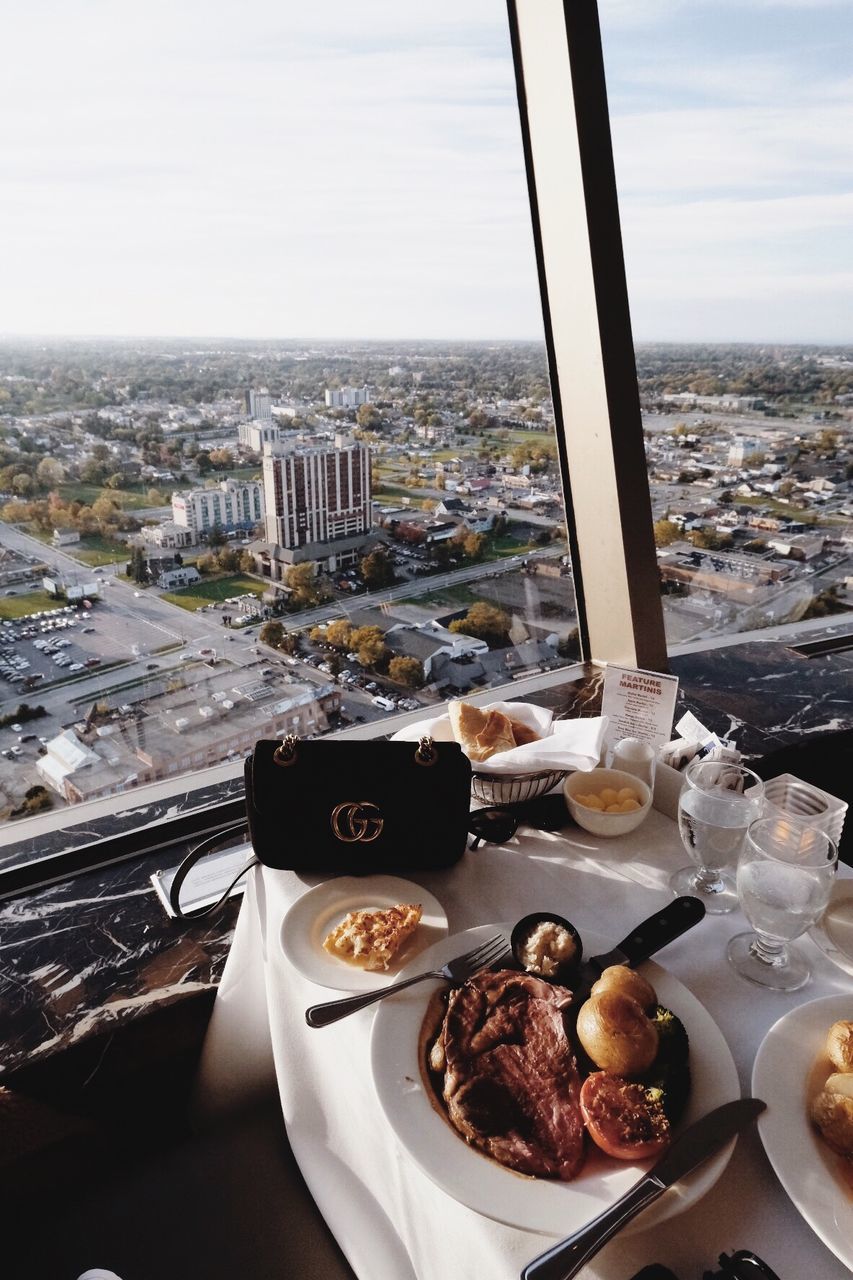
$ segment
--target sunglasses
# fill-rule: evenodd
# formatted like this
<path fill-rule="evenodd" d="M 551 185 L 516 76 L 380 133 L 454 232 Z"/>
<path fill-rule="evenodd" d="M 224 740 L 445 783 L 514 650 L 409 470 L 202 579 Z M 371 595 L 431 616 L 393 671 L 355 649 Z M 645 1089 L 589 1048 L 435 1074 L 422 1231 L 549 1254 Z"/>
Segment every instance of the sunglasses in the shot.
<path fill-rule="evenodd" d="M 729 1255 L 721 1254 L 718 1260 L 722 1270 L 718 1272 L 705 1271 L 703 1280 L 780 1280 L 777 1275 L 766 1262 L 750 1251 L 741 1250 Z"/>
<path fill-rule="evenodd" d="M 472 811 L 469 817 L 469 831 L 473 838 L 468 848 L 475 849 L 482 843 L 501 844 L 511 839 L 520 825 L 527 825 L 540 830 L 557 831 L 568 823 L 569 817 L 562 794 L 543 796 L 517 804 L 487 807 Z"/>
<path fill-rule="evenodd" d="M 741 1250 L 729 1255 L 721 1254 L 719 1258 L 720 1271 L 704 1271 L 702 1280 L 779 1280 L 777 1274 L 761 1259 L 751 1251 Z M 653 1264 L 644 1268 L 634 1276 L 631 1280 L 678 1280 L 677 1276 L 668 1268 L 660 1264 Z"/>

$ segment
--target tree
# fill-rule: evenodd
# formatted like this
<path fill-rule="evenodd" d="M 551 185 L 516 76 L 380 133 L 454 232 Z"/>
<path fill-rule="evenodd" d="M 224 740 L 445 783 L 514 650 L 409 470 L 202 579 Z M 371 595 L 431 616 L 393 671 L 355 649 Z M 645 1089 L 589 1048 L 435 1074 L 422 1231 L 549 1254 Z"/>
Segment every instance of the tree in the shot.
<path fill-rule="evenodd" d="M 239 569 L 240 555 L 236 550 L 227 547 L 223 547 L 218 552 L 216 557 L 219 570 L 225 573 L 235 573 Z"/>
<path fill-rule="evenodd" d="M 473 561 L 476 561 L 482 558 L 486 542 L 486 537 L 483 533 L 469 532 L 463 541 L 463 547 L 466 557 Z"/>
<path fill-rule="evenodd" d="M 449 626 L 450 631 L 457 634 L 463 634 L 483 639 L 492 647 L 502 647 L 508 643 L 511 620 L 509 615 L 497 606 L 483 601 L 479 601 L 472 605 L 465 617 L 451 622 Z"/>
<path fill-rule="evenodd" d="M 114 523 L 119 513 L 119 509 L 115 501 L 104 493 L 93 502 L 91 507 L 92 513 L 101 524 Z"/>
<path fill-rule="evenodd" d="M 694 547 L 707 550 L 722 550 L 730 548 L 733 544 L 733 538 L 727 534 L 720 535 L 712 531 L 694 530 L 690 535 L 690 541 Z"/>
<path fill-rule="evenodd" d="M 388 671 L 391 680 L 410 688 L 421 688 L 425 680 L 423 665 L 417 658 L 405 656 L 397 656 L 390 660 Z"/>
<path fill-rule="evenodd" d="M 36 472 L 38 480 L 42 487 L 49 489 L 54 487 L 62 482 L 65 476 L 65 470 L 61 463 L 51 457 L 45 457 L 39 462 Z"/>
<path fill-rule="evenodd" d="M 80 472 L 80 479 L 85 483 L 99 485 L 103 484 L 105 478 L 107 473 L 103 463 L 93 460 L 89 460 L 82 468 Z"/>
<path fill-rule="evenodd" d="M 261 626 L 259 633 L 259 638 L 261 642 L 277 649 L 281 649 L 285 635 L 285 630 L 282 624 L 277 621 L 268 621 Z"/>
<path fill-rule="evenodd" d="M 315 575 L 315 566 L 313 562 L 308 561 L 303 563 L 290 566 L 285 572 L 285 584 L 291 590 L 293 602 L 300 607 L 306 607 L 320 602 L 325 594 L 324 590 Z"/>
<path fill-rule="evenodd" d="M 243 550 L 239 555 L 239 559 L 238 566 L 240 571 L 244 573 L 253 573 L 255 570 L 255 562 L 251 552 L 247 550 Z"/>
<path fill-rule="evenodd" d="M 354 630 L 351 635 L 351 643 L 358 656 L 358 660 L 363 666 L 375 668 L 381 666 L 388 657 L 389 651 L 385 645 L 383 631 L 377 626 L 366 626 Z"/>
<path fill-rule="evenodd" d="M 350 623 L 344 619 L 336 619 L 328 624 L 325 634 L 326 643 L 342 650 L 347 650 L 351 649 L 352 628 Z"/>
<path fill-rule="evenodd" d="M 356 420 L 359 427 L 363 429 L 369 429 L 378 425 L 380 421 L 380 416 L 372 404 L 363 404 L 358 407 L 356 416 Z"/>
<path fill-rule="evenodd" d="M 145 554 L 142 548 L 138 546 L 133 546 L 131 553 L 131 559 L 129 567 L 129 575 L 136 583 L 143 584 L 147 582 L 148 578 L 146 560 Z"/>
<path fill-rule="evenodd" d="M 34 490 L 36 486 L 32 476 L 25 472 L 19 472 L 13 477 L 11 486 L 14 492 L 24 497 L 30 495 Z"/>
<path fill-rule="evenodd" d="M 377 589 L 391 584 L 394 580 L 394 572 L 393 565 L 384 546 L 378 546 L 360 561 L 360 571 L 369 589 Z"/>
<path fill-rule="evenodd" d="M 201 575 L 208 575 L 216 572 L 218 566 L 217 561 L 215 556 L 211 554 L 206 554 L 198 557 L 196 563 L 196 568 Z"/>
<path fill-rule="evenodd" d="M 669 545 L 680 537 L 680 531 L 677 525 L 667 519 L 661 519 L 654 522 L 653 529 L 654 535 L 654 539 L 656 547 L 664 547 Z"/>
<path fill-rule="evenodd" d="M 210 547 L 222 547 L 226 542 L 225 535 L 220 524 L 215 523 L 209 531 L 207 540 Z"/>

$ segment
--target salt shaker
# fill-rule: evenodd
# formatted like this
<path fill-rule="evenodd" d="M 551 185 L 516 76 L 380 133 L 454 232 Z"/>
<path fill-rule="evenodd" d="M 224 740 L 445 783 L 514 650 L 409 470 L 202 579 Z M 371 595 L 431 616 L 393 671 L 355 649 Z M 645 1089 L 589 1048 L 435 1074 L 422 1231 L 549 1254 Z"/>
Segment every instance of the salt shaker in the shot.
<path fill-rule="evenodd" d="M 649 743 L 637 738 L 629 737 L 621 740 L 615 745 L 612 760 L 612 768 L 621 770 L 640 779 L 652 788 L 654 783 L 655 759 L 654 749 Z"/>

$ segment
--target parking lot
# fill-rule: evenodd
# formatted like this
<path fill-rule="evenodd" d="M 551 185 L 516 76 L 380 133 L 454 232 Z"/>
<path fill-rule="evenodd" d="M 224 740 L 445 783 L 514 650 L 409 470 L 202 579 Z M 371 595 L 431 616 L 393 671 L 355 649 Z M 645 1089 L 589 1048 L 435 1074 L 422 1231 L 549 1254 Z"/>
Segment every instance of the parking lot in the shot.
<path fill-rule="evenodd" d="M 0 622 L 0 677 L 8 692 L 30 693 L 37 688 L 45 687 L 70 674 L 75 674 L 98 664 L 100 660 L 86 655 L 77 642 L 77 633 L 86 630 L 86 610 L 71 605 L 40 613 L 35 613 L 13 621 Z"/>

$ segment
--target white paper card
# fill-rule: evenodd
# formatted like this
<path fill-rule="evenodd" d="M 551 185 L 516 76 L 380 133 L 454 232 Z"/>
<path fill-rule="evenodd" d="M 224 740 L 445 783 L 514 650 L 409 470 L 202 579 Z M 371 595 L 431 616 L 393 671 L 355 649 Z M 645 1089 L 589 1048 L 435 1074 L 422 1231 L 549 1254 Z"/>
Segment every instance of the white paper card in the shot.
<path fill-rule="evenodd" d="M 184 912 L 210 905 L 218 900 L 234 877 L 254 854 L 250 844 L 242 844 L 237 847 L 211 854 L 200 860 L 190 873 L 181 889 L 180 906 Z M 151 874 L 151 880 L 163 906 L 169 916 L 175 918 L 168 896 L 178 867 Z M 243 893 L 245 881 L 241 879 L 230 889 L 229 898 Z"/>
<path fill-rule="evenodd" d="M 672 728 L 678 685 L 676 676 L 608 664 L 605 673 L 601 712 L 609 721 L 606 734 L 606 747 L 611 748 L 623 738 L 633 737 L 649 743 L 657 749 L 672 739 Z"/>

